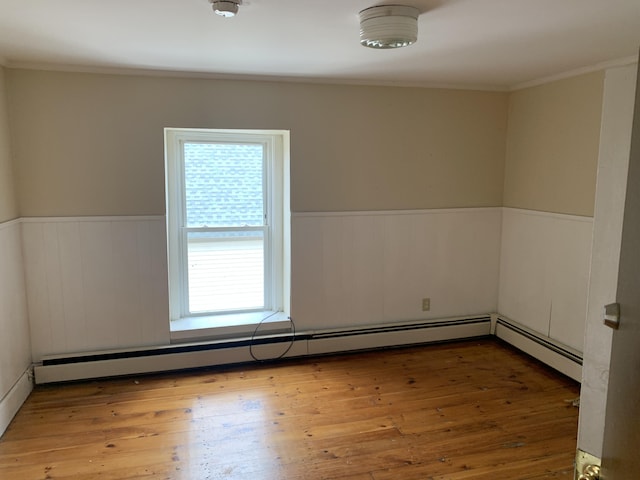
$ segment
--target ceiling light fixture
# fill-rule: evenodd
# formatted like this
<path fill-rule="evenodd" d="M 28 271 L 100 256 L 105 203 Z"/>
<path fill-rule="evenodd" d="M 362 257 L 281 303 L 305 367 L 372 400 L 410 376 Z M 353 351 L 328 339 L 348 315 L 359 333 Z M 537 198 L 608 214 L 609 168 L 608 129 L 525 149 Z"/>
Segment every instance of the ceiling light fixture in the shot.
<path fill-rule="evenodd" d="M 399 5 L 383 5 L 368 8 L 360 11 L 360 42 L 363 46 L 380 49 L 398 48 L 407 46 L 416 42 L 418 33 L 417 20 L 420 12 L 417 8 Z"/>
<path fill-rule="evenodd" d="M 218 15 L 228 18 L 233 17 L 237 14 L 239 9 L 239 5 L 241 2 L 237 1 L 213 0 L 209 0 L 215 13 Z"/>

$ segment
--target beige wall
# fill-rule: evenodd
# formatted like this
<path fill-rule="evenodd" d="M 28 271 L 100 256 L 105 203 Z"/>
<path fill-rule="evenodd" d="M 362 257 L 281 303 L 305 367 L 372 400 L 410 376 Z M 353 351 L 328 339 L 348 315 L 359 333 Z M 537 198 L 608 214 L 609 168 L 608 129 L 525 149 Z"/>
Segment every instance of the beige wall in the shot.
<path fill-rule="evenodd" d="M 280 83 L 181 78 L 70 73 L 7 69 L 5 73 L 9 95 L 15 187 L 21 216 L 128 215 L 164 214 L 163 127 L 291 129 L 292 210 L 299 211 L 383 210 L 489 206 L 505 206 L 544 211 L 593 216 L 593 208 L 604 72 L 596 72 L 510 93 L 512 94 L 453 90 Z M 18 216 L 11 180 L 6 113 L 0 96 L 0 220 Z"/>
<path fill-rule="evenodd" d="M 292 211 L 315 211 L 379 210 L 493 206 L 502 205 L 505 140 L 508 95 L 504 93 L 451 90 L 261 82 L 8 70 L 8 80 L 17 188 L 22 216 L 127 215 L 164 214 L 163 127 L 291 129 Z"/>
<path fill-rule="evenodd" d="M 5 80 L 5 70 L 0 66 L 0 222 L 2 222 L 16 218 L 18 215 L 18 211 L 15 199 L 11 162 L 10 138 L 6 97 Z"/>
<path fill-rule="evenodd" d="M 587 216 L 593 216 L 601 118 L 604 72 L 600 71 L 513 92 L 510 97 L 505 172 L 504 205 L 510 207 Z"/>
<path fill-rule="evenodd" d="M 12 172 L 9 125 L 5 86 L 6 71 L 0 66 L 0 437 L 4 432 L 11 420 L 30 392 L 32 387 L 26 372 L 31 363 L 31 354 L 29 324 L 27 313 L 26 297 L 20 223 L 6 222 L 17 218 L 19 214 L 14 193 L 14 185 Z"/>

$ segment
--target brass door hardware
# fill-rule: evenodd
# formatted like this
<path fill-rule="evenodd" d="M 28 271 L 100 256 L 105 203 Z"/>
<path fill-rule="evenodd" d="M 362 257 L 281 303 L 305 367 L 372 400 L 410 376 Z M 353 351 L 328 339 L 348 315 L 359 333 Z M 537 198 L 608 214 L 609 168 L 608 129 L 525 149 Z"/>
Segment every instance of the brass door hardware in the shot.
<path fill-rule="evenodd" d="M 578 478 L 578 480 L 600 480 L 600 466 L 596 465 L 586 465 L 583 470 L 583 472 Z"/>

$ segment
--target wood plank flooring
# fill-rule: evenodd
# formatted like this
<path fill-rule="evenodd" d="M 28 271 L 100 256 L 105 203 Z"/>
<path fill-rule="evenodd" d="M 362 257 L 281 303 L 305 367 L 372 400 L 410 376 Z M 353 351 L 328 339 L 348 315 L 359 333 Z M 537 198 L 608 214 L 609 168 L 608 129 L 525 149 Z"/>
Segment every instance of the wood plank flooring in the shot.
<path fill-rule="evenodd" d="M 580 394 L 578 384 L 494 339 L 483 340 L 243 366 L 37 387 L 0 441 L 0 480 L 72 479 L 77 480 L 165 479 L 296 480 L 336 479 L 349 480 L 463 480 L 509 480 L 572 479 L 576 440 L 578 409 L 570 402 Z"/>

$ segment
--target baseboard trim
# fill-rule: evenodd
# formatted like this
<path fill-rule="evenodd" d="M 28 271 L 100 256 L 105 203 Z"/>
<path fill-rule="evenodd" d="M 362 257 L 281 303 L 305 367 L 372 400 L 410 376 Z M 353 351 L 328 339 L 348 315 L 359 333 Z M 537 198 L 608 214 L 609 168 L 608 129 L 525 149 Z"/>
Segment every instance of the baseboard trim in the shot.
<path fill-rule="evenodd" d="M 290 333 L 268 335 L 260 337 L 151 347 L 142 347 L 134 349 L 60 355 L 44 358 L 42 364 L 35 367 L 36 384 L 74 380 L 146 373 L 252 362 L 257 359 L 266 360 L 278 359 L 282 357 L 298 357 L 424 344 L 490 336 L 494 335 L 555 369 L 579 382 L 582 374 L 582 354 L 498 314 L 433 320 L 428 320 L 342 329 L 299 332 L 294 336 Z"/>
<path fill-rule="evenodd" d="M 438 342 L 490 335 L 491 319 L 489 315 L 408 322 L 333 330 L 298 332 L 294 336 L 290 333 L 267 335 L 254 338 L 233 339 L 176 345 L 142 347 L 133 349 L 58 355 L 43 358 L 42 364 L 35 367 L 36 384 L 95 378 L 137 374 L 221 365 L 245 363 L 257 360 L 270 360 L 284 357 L 297 357 Z"/>
<path fill-rule="evenodd" d="M 55 362 L 36 366 L 34 370 L 37 384 L 148 373 L 233 364 L 240 364 L 262 359 L 301 356 L 307 353 L 305 340 L 292 340 L 290 334 L 281 338 L 271 338 L 265 342 L 252 342 L 249 338 L 227 342 L 199 343 L 165 347 L 151 347 L 146 350 L 137 349 L 129 356 L 127 351 L 109 352 L 96 352 L 89 355 L 74 355 L 73 358 L 79 361 L 69 361 L 65 358 L 58 357 Z"/>
<path fill-rule="evenodd" d="M 490 315 L 476 317 L 452 319 L 428 322 L 409 323 L 368 328 L 364 329 L 319 332 L 311 336 L 308 341 L 308 349 L 310 355 L 325 354 L 361 350 L 434 343 L 446 341 L 461 340 L 477 337 L 489 336 L 491 331 L 491 324 Z"/>
<path fill-rule="evenodd" d="M 582 357 L 581 353 L 550 338 L 540 334 L 514 321 L 498 315 L 495 328 L 495 335 L 499 338 L 575 380 L 580 382 L 582 377 Z"/>
<path fill-rule="evenodd" d="M 30 366 L 19 378 L 9 391 L 0 401 L 0 437 L 4 433 L 20 408 L 26 400 L 33 389 L 32 372 Z"/>

